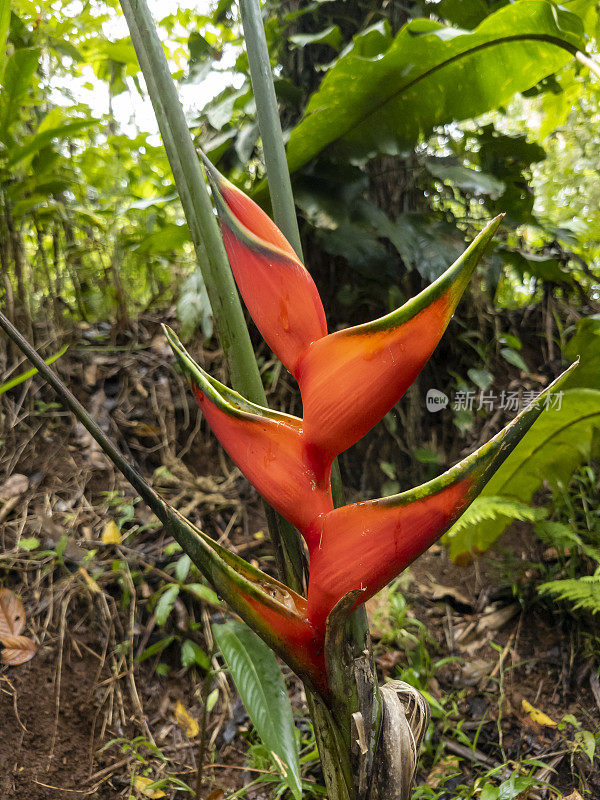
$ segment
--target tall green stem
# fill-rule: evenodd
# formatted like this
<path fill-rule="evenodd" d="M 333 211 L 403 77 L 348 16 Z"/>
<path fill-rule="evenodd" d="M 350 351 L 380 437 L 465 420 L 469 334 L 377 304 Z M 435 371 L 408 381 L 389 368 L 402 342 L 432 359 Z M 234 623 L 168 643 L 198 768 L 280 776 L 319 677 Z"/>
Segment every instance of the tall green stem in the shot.
<path fill-rule="evenodd" d="M 270 63 L 270 59 L 258 0 L 240 0 L 240 7 L 258 121 L 263 147 L 266 168 L 269 180 L 269 188 L 275 222 L 286 237 L 298 255 L 302 260 L 302 249 L 280 121 Z"/>
<path fill-rule="evenodd" d="M 163 49 L 145 0 L 122 0 L 121 4 L 130 30 L 132 39 L 153 105 L 195 246 L 199 265 L 203 275 L 214 314 L 220 341 L 228 361 L 233 386 L 254 402 L 265 403 L 265 395 L 237 292 L 201 169 Z"/>
<path fill-rule="evenodd" d="M 333 673 L 344 674 L 345 680 L 340 681 L 340 694 L 334 716 L 315 699 L 311 702 L 310 707 L 328 788 L 332 800 L 345 800 L 355 794 L 350 761 L 351 737 L 350 716 L 357 711 L 365 711 L 369 718 L 365 720 L 365 729 L 370 732 L 370 746 L 374 743 L 379 716 L 379 694 L 376 678 L 372 681 L 372 698 L 368 698 L 367 708 L 360 707 L 365 694 L 364 687 L 356 687 L 355 676 L 359 660 L 364 663 L 369 641 L 368 623 L 365 610 L 363 605 L 352 614 L 347 626 L 345 639 L 354 658 L 343 664 L 342 654 L 344 646 L 328 648 L 327 656 Z M 259 0 L 239 0 L 252 82 L 274 216 L 276 222 L 301 259 L 302 255 L 299 231 L 277 104 L 266 38 L 262 20 Z M 337 459 L 332 466 L 332 489 L 335 506 L 344 505 L 343 489 Z M 371 658 L 366 667 L 375 678 L 374 665 Z"/>

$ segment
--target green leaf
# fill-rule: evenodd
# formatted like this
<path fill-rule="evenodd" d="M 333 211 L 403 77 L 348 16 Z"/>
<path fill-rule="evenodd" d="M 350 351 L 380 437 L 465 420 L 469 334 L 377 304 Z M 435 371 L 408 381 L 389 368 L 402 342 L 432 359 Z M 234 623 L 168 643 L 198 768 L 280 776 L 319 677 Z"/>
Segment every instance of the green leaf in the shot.
<path fill-rule="evenodd" d="M 138 664 L 165 650 L 174 640 L 174 636 L 168 636 L 149 646 L 135 659 Z"/>
<path fill-rule="evenodd" d="M 35 368 L 26 371 L 7 381 L 0 385 L 0 395 L 19 385 L 33 376 L 39 371 Z M 56 353 L 44 361 L 47 364 L 51 364 L 63 355 L 68 348 L 67 344 Z"/>
<path fill-rule="evenodd" d="M 596 747 L 596 739 L 593 733 L 587 730 L 576 731 L 574 738 L 575 740 L 590 759 L 591 764 L 593 764 Z"/>
<path fill-rule="evenodd" d="M 190 242 L 190 234 L 187 225 L 178 225 L 174 223 L 168 223 L 153 233 L 145 237 L 135 248 L 138 253 L 143 254 L 159 254 L 170 253 L 179 249 L 185 244 Z"/>
<path fill-rule="evenodd" d="M 515 93 L 527 89 L 566 64 L 576 51 L 584 49 L 583 27 L 579 17 L 545 0 L 519 0 L 486 17 L 476 30 L 471 32 L 443 26 L 428 19 L 416 19 L 404 26 L 385 53 L 374 58 L 366 58 L 351 51 L 337 61 L 309 101 L 304 117 L 292 132 L 287 149 L 290 170 L 294 172 L 333 142 L 358 156 L 378 152 L 395 153 L 413 145 L 436 126 L 477 116 L 508 101 Z"/>
<path fill-rule="evenodd" d="M 600 575 L 598 572 L 591 576 L 583 576 L 578 578 L 552 581 L 541 584 L 537 590 L 542 594 L 552 594 L 558 599 L 567 600 L 573 604 L 573 610 L 584 609 L 594 614 L 600 613 Z"/>
<path fill-rule="evenodd" d="M 192 583 L 183 585 L 183 589 L 191 594 L 198 599 L 209 603 L 216 606 L 220 606 L 221 604 L 215 592 L 211 588 L 199 583 Z"/>
<path fill-rule="evenodd" d="M 191 640 L 187 639 L 182 643 L 181 654 L 181 662 L 183 667 L 188 667 L 193 664 L 197 664 L 202 669 L 207 672 L 210 668 L 210 660 L 208 656 L 201 647 Z"/>
<path fill-rule="evenodd" d="M 71 138 L 76 134 L 88 128 L 98 124 L 98 120 L 91 118 L 87 118 L 64 123 L 58 126 L 48 129 L 40 130 L 35 135 L 28 137 L 20 147 L 13 149 L 7 163 L 8 168 L 22 161 L 26 158 L 36 153 L 55 139 Z"/>
<path fill-rule="evenodd" d="M 328 45 L 337 51 L 344 38 L 339 27 L 336 23 L 316 33 L 308 34 L 297 34 L 289 37 L 289 41 L 295 46 L 299 48 L 314 44 L 323 45 Z"/>
<path fill-rule="evenodd" d="M 481 496 L 476 498 L 468 509 L 442 538 L 442 543 L 449 547 L 449 557 L 456 563 L 463 564 L 469 563 L 473 556 L 488 549 L 498 537 L 497 528 L 503 529 L 514 520 L 536 522 L 547 516 L 547 511 L 542 508 L 533 508 L 529 504 L 508 498 L 495 496 Z"/>
<path fill-rule="evenodd" d="M 0 82 L 1 84 L 4 69 L 6 45 L 10 19 L 10 0 L 0 0 Z"/>
<path fill-rule="evenodd" d="M 500 353 L 507 362 L 517 367 L 528 374 L 529 368 L 521 355 L 516 350 L 509 348 L 501 348 Z"/>
<path fill-rule="evenodd" d="M 187 577 L 191 565 L 191 561 L 190 557 L 186 553 L 180 557 L 176 563 L 175 568 L 175 576 L 179 582 L 184 582 Z"/>
<path fill-rule="evenodd" d="M 172 610 L 181 588 L 175 584 L 168 587 L 161 595 L 156 604 L 154 612 L 158 626 L 163 626 Z"/>
<path fill-rule="evenodd" d="M 244 705 L 264 745 L 278 757 L 285 769 L 285 779 L 296 800 L 302 800 L 302 788 L 298 752 L 292 710 L 281 671 L 273 652 L 243 623 L 237 620 L 212 627 L 215 639 L 227 664 Z"/>
<path fill-rule="evenodd" d="M 484 786 L 479 800 L 498 800 L 498 796 L 499 788 L 490 783 L 489 783 Z"/>
<path fill-rule="evenodd" d="M 39 539 L 35 537 L 24 537 L 19 540 L 18 547 L 22 550 L 28 552 L 34 550 L 39 547 L 40 543 Z"/>
<path fill-rule="evenodd" d="M 37 68 L 41 50 L 37 48 L 23 48 L 15 51 L 13 55 L 7 60 L 3 80 L 2 90 L 0 94 L 0 140 L 6 141 L 11 127 L 18 119 L 26 95 L 33 83 L 33 78 Z"/>
<path fill-rule="evenodd" d="M 430 158 L 425 161 L 425 165 L 430 174 L 442 181 L 447 181 L 461 189 L 477 197 L 486 196 L 496 199 L 502 195 L 505 188 L 504 183 L 492 176 L 478 171 L 459 163 L 456 159 L 448 158 Z"/>
<path fill-rule="evenodd" d="M 580 357 L 580 364 L 577 370 L 568 378 L 567 388 L 582 387 L 600 389 L 600 314 L 581 319 L 578 323 L 575 335 L 569 341 L 565 349 L 565 355 L 567 359 Z"/>
<path fill-rule="evenodd" d="M 470 368 L 467 373 L 472 382 L 480 389 L 484 391 L 490 386 L 493 380 L 493 376 L 489 371 L 482 369 Z"/>
<path fill-rule="evenodd" d="M 551 487 L 560 484 L 566 484 L 576 467 L 590 458 L 594 429 L 600 426 L 600 391 L 591 389 L 579 389 L 573 388 L 554 394 L 555 406 L 544 411 L 531 430 L 490 480 L 482 494 L 484 498 L 503 497 L 529 504 L 535 492 L 547 481 Z M 508 524 L 508 519 L 481 520 L 478 524 L 477 535 L 487 547 L 499 537 Z"/>

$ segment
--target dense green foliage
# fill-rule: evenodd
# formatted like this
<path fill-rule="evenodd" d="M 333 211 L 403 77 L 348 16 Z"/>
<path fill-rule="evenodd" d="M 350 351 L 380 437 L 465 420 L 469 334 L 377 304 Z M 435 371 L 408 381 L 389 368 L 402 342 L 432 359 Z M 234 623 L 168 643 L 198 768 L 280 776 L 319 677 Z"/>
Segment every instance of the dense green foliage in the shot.
<path fill-rule="evenodd" d="M 599 211 L 597 173 L 598 80 L 572 56 L 579 50 L 594 54 L 600 19 L 595 5 L 578 0 L 557 4 L 544 0 L 420 3 L 388 10 L 362 0 L 334 1 L 301 6 L 275 1 L 265 8 L 266 27 L 308 263 L 333 313 L 329 326 L 352 323 L 386 311 L 436 277 L 491 215 L 507 213 L 494 252 L 485 262 L 438 361 L 426 369 L 412 400 L 434 385 L 451 396 L 472 391 L 479 400 L 464 409 L 451 403 L 434 421 L 389 415 L 385 423 L 395 440 L 365 479 L 355 480 L 351 456 L 344 461 L 347 482 L 357 489 L 397 491 L 405 471 L 408 485 L 438 472 L 479 436 L 488 414 L 480 393 L 504 391 L 507 377 L 522 390 L 538 390 L 565 360 L 581 355 L 583 361 L 558 409 L 548 411 L 490 484 L 484 498 L 448 537 L 454 558 L 488 547 L 512 519 L 535 519 L 538 511 L 527 511 L 545 481 L 563 486 L 575 468 L 594 454 L 594 430 L 600 418 L 598 354 Z M 123 332 L 138 312 L 176 303 L 183 337 L 212 335 L 210 307 L 165 155 L 151 118 L 135 54 L 113 0 L 78 6 L 59 0 L 43 10 L 28 0 L 16 0 L 0 21 L 0 37 L 8 36 L 0 99 L 0 253 L 5 307 L 14 320 L 27 313 L 56 325 L 116 318 Z M 179 6 L 158 23 L 197 140 L 233 181 L 266 202 L 260 140 L 236 5 L 224 0 L 200 13 Z"/>

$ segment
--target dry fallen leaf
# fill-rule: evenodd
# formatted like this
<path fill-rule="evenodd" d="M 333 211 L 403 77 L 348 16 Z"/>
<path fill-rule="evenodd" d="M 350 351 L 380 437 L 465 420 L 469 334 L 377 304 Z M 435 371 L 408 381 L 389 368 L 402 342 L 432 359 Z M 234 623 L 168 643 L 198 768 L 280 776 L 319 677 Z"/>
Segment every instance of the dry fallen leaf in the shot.
<path fill-rule="evenodd" d="M 199 725 L 196 719 L 192 717 L 181 702 L 182 701 L 177 701 L 175 708 L 175 717 L 178 723 L 184 730 L 188 738 L 195 738 L 199 733 Z"/>
<path fill-rule="evenodd" d="M 480 617 L 477 626 L 477 632 L 491 631 L 500 629 L 522 609 L 518 603 L 513 603 L 507 606 L 501 606 L 492 610 Z"/>
<path fill-rule="evenodd" d="M 15 635 L 7 635 L 0 637 L 0 641 L 4 648 L 1 655 L 2 663 L 11 666 L 23 664 L 32 659 L 35 654 L 37 649 L 36 645 L 32 640 L 25 636 Z"/>
<path fill-rule="evenodd" d="M 165 793 L 159 788 L 151 787 L 155 780 L 144 776 L 136 776 L 134 780 L 134 786 L 143 796 L 154 799 L 165 797 Z"/>
<path fill-rule="evenodd" d="M 462 606 L 466 609 L 473 609 L 473 602 L 461 591 L 455 587 L 447 586 L 432 582 L 428 589 L 432 601 L 440 601 L 444 600 L 449 601 L 454 601 L 458 606 Z"/>
<path fill-rule="evenodd" d="M 119 529 L 113 519 L 106 524 L 101 537 L 104 544 L 120 544 L 122 540 L 121 533 Z"/>
<path fill-rule="evenodd" d="M 18 636 L 24 628 L 25 622 L 25 611 L 22 603 L 14 593 L 8 589 L 0 589 L 0 638 L 7 636 Z"/>
<path fill-rule="evenodd" d="M 15 473 L 6 480 L 0 487 L 0 501 L 6 501 L 12 498 L 17 497 L 26 492 L 29 486 L 29 479 L 24 474 Z"/>
<path fill-rule="evenodd" d="M 522 708 L 535 723 L 542 726 L 554 728 L 557 727 L 557 723 L 541 711 L 530 704 L 526 699 L 522 699 Z"/>
<path fill-rule="evenodd" d="M 565 796 L 563 800 L 583 800 L 583 798 L 581 794 L 575 789 L 569 796 Z"/>

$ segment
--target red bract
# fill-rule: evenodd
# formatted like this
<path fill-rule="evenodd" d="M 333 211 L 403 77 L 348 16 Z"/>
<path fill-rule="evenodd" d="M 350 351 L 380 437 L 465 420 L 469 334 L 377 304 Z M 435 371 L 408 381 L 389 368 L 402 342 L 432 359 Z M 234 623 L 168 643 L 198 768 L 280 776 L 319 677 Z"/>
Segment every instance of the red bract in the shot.
<path fill-rule="evenodd" d="M 303 401 L 304 432 L 308 440 L 330 461 L 365 435 L 394 405 L 414 381 L 436 347 L 481 256 L 498 227 L 501 217 L 496 217 L 482 232 L 463 255 L 434 283 L 399 309 L 378 320 L 334 333 L 315 341 L 300 359 L 297 374 Z"/>
<path fill-rule="evenodd" d="M 357 594 L 354 607 L 371 597 L 451 527 L 537 418 L 542 404 L 533 404 L 487 444 L 445 474 L 428 483 L 394 497 L 333 508 L 330 486 L 331 462 L 335 456 L 356 442 L 388 412 L 413 382 L 439 342 L 479 260 L 498 227 L 501 217 L 492 220 L 464 253 L 438 280 L 401 308 L 378 320 L 328 335 L 323 309 L 313 280 L 277 227 L 255 204 L 207 163 L 228 254 L 241 295 L 266 341 L 299 382 L 303 403 L 303 419 L 261 408 L 214 380 L 194 363 L 171 331 L 166 333 L 209 424 L 235 462 L 267 501 L 302 532 L 309 550 L 310 566 L 307 604 L 280 584 L 270 590 L 279 598 L 271 612 L 264 606 L 264 595 L 256 596 L 260 614 L 247 604 L 247 618 L 271 631 L 281 655 L 286 643 L 297 651 L 286 659 L 314 684 L 321 669 L 321 694 L 326 694 L 323 661 L 325 626 L 331 611 L 348 593 Z M 292 610 L 289 620 L 280 614 L 282 605 Z M 544 394 L 556 389 L 556 381 Z"/>
<path fill-rule="evenodd" d="M 357 589 L 361 591 L 355 605 L 365 602 L 402 571 L 447 531 L 481 491 L 491 476 L 512 451 L 541 413 L 545 396 L 556 388 L 556 383 L 548 387 L 543 394 L 491 440 L 457 465 L 439 477 L 414 489 L 388 498 L 358 503 L 338 508 L 316 519 L 307 535 L 311 564 L 308 592 L 308 620 L 317 628 L 324 629 L 327 618 L 333 608 L 346 594 Z"/>
<path fill-rule="evenodd" d="M 190 379 L 195 397 L 207 421 L 229 455 L 269 504 L 302 531 L 306 530 L 316 516 L 332 509 L 329 475 L 321 470 L 318 475 L 311 467 L 311 459 L 306 450 L 306 441 L 302 432 L 302 420 L 255 405 L 206 374 L 191 358 L 172 331 L 163 326 L 168 339 L 184 371 Z"/>
<path fill-rule="evenodd" d="M 221 223 L 224 242 L 237 285 L 252 317 L 265 340 L 291 373 L 295 374 L 299 357 L 313 341 L 326 335 L 327 330 L 324 310 L 314 281 L 281 232 L 260 208 L 210 166 L 208 170 Z"/>

